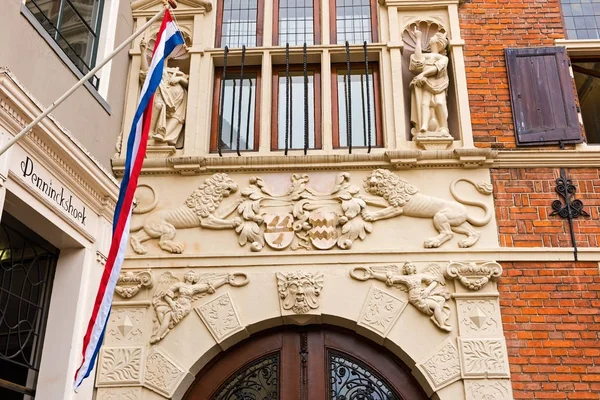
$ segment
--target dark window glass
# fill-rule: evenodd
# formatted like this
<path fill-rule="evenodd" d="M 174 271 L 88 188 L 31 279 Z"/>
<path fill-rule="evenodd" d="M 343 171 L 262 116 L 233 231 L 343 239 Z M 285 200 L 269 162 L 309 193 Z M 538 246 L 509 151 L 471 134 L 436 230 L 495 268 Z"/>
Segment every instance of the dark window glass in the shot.
<path fill-rule="evenodd" d="M 279 7 L 278 34 L 279 32 L 278 43 L 282 46 L 288 42 L 290 46 L 303 45 L 305 42 L 308 46 L 314 44 L 314 32 L 315 28 L 314 17 L 314 9 L 313 0 L 279 0 Z"/>
<path fill-rule="evenodd" d="M 600 86 L 600 58 L 599 60 L 583 61 L 574 60 L 572 64 L 583 121 L 587 142 L 595 144 L 600 144 Z"/>
<path fill-rule="evenodd" d="M 211 400 L 263 399 L 277 399 L 281 398 L 279 392 L 279 366 L 280 362 L 278 353 L 257 360 L 239 370 L 222 385 L 218 390 L 216 394 L 211 397 Z"/>
<path fill-rule="evenodd" d="M 100 29 L 101 16 L 104 0 L 26 0 L 26 6 L 38 21 L 80 71 L 84 74 L 88 73 L 94 66 L 96 61 L 96 54 Z M 98 79 L 94 76 L 91 81 L 94 86 L 98 88 Z"/>
<path fill-rule="evenodd" d="M 304 127 L 304 77 L 302 72 L 290 72 L 290 87 L 289 98 L 292 102 L 288 109 L 288 118 L 290 129 L 288 129 L 288 149 L 303 149 L 305 132 Z M 278 94 L 278 132 L 277 149 L 285 149 L 285 136 L 286 108 L 285 104 L 286 96 L 286 78 L 284 73 L 279 76 Z M 308 94 L 307 98 L 308 104 L 308 148 L 315 148 L 315 126 L 314 113 L 315 109 L 314 100 L 314 76 L 312 72 L 308 72 Z"/>
<path fill-rule="evenodd" d="M 219 138 L 222 151 L 255 150 L 258 128 L 257 85 L 258 75 L 254 72 L 244 73 L 244 79 L 240 82 L 239 71 L 228 74 L 224 81 L 221 81 L 221 73 L 218 69 L 213 106 L 213 140 L 211 140 L 211 151 L 218 151 L 217 137 Z M 221 90 L 224 98 L 221 103 Z"/>
<path fill-rule="evenodd" d="M 372 71 L 369 71 L 368 82 L 369 101 L 367 104 L 367 80 L 364 71 L 356 70 L 351 69 L 351 73 L 349 82 L 347 71 L 343 70 L 338 70 L 337 77 L 337 92 L 339 147 L 348 147 L 348 109 L 351 109 L 351 138 L 353 147 L 365 147 L 368 145 L 369 121 L 370 118 L 371 145 L 376 146 L 375 110 L 374 79 Z M 348 107 L 347 90 L 348 83 L 350 84 L 351 101 L 350 107 Z"/>
<path fill-rule="evenodd" d="M 600 3 L 588 0 L 561 0 L 563 13 L 568 39 L 600 39 Z"/>
<path fill-rule="evenodd" d="M 221 5 L 222 9 L 222 15 L 220 36 L 218 46 L 223 47 L 227 46 L 231 48 L 242 47 L 243 44 L 247 47 L 254 47 L 261 44 L 257 39 L 257 28 L 259 23 L 258 19 L 259 15 L 258 3 L 259 0 L 224 0 Z"/>
<path fill-rule="evenodd" d="M 336 39 L 332 42 L 343 44 L 347 41 L 352 44 L 363 43 L 365 40 L 368 44 L 373 41 L 372 29 L 371 0 L 335 0 L 335 31 Z"/>
<path fill-rule="evenodd" d="M 4 400 L 24 399 L 24 395 L 34 396 L 38 371 L 40 366 L 43 338 L 50 299 L 50 295 L 58 251 L 40 238 L 9 215 L 3 214 L 0 226 L 0 398 Z"/>

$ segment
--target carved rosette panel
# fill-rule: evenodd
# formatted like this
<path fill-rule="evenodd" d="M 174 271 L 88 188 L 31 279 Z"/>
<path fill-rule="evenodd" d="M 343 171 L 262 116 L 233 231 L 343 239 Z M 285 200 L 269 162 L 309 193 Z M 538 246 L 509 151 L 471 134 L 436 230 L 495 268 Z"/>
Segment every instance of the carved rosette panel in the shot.
<path fill-rule="evenodd" d="M 434 354 L 424 362 L 417 364 L 417 368 L 422 372 L 432 387 L 434 392 L 460 379 L 461 373 L 459 357 L 459 353 L 453 341 L 449 340 L 440 346 Z"/>
<path fill-rule="evenodd" d="M 404 310 L 408 302 L 400 299 L 382 290 L 372 286 L 369 291 L 358 321 L 358 325 L 362 326 L 375 332 L 385 337 Z"/>
<path fill-rule="evenodd" d="M 509 380 L 466 380 L 465 383 L 466 400 L 513 400 L 511 385 Z"/>
<path fill-rule="evenodd" d="M 99 363 L 98 374 L 96 384 L 98 386 L 117 386 L 125 384 L 141 384 L 143 347 L 110 347 L 103 348 Z"/>
<path fill-rule="evenodd" d="M 142 387 L 126 387 L 124 388 L 99 388 L 96 396 L 97 400 L 141 400 L 142 392 Z"/>
<path fill-rule="evenodd" d="M 461 358 L 462 378 L 510 378 L 508 359 L 504 339 L 475 339 L 459 338 L 459 346 Z"/>
<path fill-rule="evenodd" d="M 144 386 L 166 397 L 170 398 L 185 375 L 185 371 L 179 367 L 165 355 L 161 352 L 155 349 L 155 351 L 149 355 L 146 361 L 146 372 L 144 378 Z"/>
<path fill-rule="evenodd" d="M 456 299 L 457 309 L 459 321 L 459 332 L 462 337 L 499 337 L 503 335 L 501 319 L 499 307 L 499 303 L 497 299 L 476 299 L 470 300 Z"/>
<path fill-rule="evenodd" d="M 210 332 L 217 342 L 221 342 L 235 333 L 244 330 L 232 300 L 229 293 L 225 293 L 215 299 L 200 306 L 194 309 L 205 324 Z"/>
<path fill-rule="evenodd" d="M 114 307 L 111 313 L 105 337 L 105 345 L 119 345 L 142 344 L 144 341 L 144 328 L 145 316 L 147 307 Z"/>

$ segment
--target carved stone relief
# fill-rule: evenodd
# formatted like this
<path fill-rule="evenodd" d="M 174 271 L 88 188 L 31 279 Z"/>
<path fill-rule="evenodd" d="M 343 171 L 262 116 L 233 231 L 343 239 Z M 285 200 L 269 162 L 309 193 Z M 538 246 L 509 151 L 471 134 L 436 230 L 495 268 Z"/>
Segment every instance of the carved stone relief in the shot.
<path fill-rule="evenodd" d="M 379 334 L 384 337 L 388 334 L 390 330 L 403 311 L 407 304 L 407 301 L 398 298 L 372 285 L 370 289 L 358 320 L 358 324 Z"/>
<path fill-rule="evenodd" d="M 161 352 L 155 349 L 155 351 L 149 355 L 146 361 L 146 370 L 144 378 L 144 386 L 166 397 L 170 398 L 187 372 L 178 366 L 165 355 Z"/>
<path fill-rule="evenodd" d="M 225 211 L 223 216 L 217 216 L 216 212 L 224 198 L 237 191 L 238 185 L 226 173 L 215 173 L 204 181 L 187 199 L 184 206 L 174 209 L 161 210 L 153 213 L 146 217 L 141 225 L 132 225 L 131 231 L 138 231 L 130 236 L 130 242 L 134 251 L 139 254 L 146 254 L 148 249 L 141 243 L 150 239 L 159 239 L 158 244 L 162 250 L 172 253 L 181 253 L 184 249 L 184 244 L 174 241 L 177 229 L 201 227 L 211 229 L 231 229 L 240 225 L 241 221 L 238 217 L 231 220 L 224 219 L 233 212 L 235 208 Z M 144 213 L 150 211 L 159 203 L 156 196 L 151 205 L 143 208 Z M 143 213 L 134 209 L 134 213 Z"/>
<path fill-rule="evenodd" d="M 153 344 L 163 339 L 168 333 L 172 329 L 188 315 L 192 309 L 192 303 L 196 300 L 208 294 L 212 294 L 220 287 L 227 284 L 234 287 L 238 287 L 246 285 L 249 280 L 245 273 L 213 273 L 198 275 L 193 271 L 189 271 L 183 277 L 183 281 L 181 281 L 170 272 L 163 273 L 160 278 L 152 301 L 156 314 L 156 328 L 149 342 Z"/>
<path fill-rule="evenodd" d="M 452 340 L 448 340 L 441 345 L 434 354 L 425 361 L 417 364 L 417 368 L 422 371 L 427 380 L 431 385 L 433 390 L 436 391 L 460 379 L 461 375 L 459 356 L 458 351 Z"/>
<path fill-rule="evenodd" d="M 116 386 L 124 384 L 141 384 L 141 372 L 143 347 L 104 347 L 100 359 L 100 363 L 98 370 L 97 386 Z"/>
<path fill-rule="evenodd" d="M 491 221 L 493 210 L 483 202 L 467 200 L 458 195 L 456 188 L 457 183 L 462 181 L 473 185 L 479 193 L 486 195 L 492 195 L 492 185 L 485 183 L 476 184 L 467 178 L 458 178 L 450 183 L 450 192 L 456 201 L 450 201 L 418 193 L 418 188 L 388 170 L 377 169 L 368 176 L 365 183 L 366 192 L 381 197 L 386 201 L 383 203 L 377 200 L 372 201 L 365 199 L 368 205 L 376 205 L 384 209 L 375 212 L 365 211 L 361 214 L 366 221 L 376 221 L 404 215 L 420 218 L 431 218 L 440 234 L 424 241 L 424 248 L 437 248 L 453 237 L 453 231 L 467 235 L 467 237 L 459 242 L 459 246 L 465 248 L 473 246 L 480 239 L 480 233 L 470 225 L 483 226 Z M 485 215 L 482 219 L 470 216 L 464 204 L 476 205 L 485 211 Z"/>
<path fill-rule="evenodd" d="M 324 278 L 322 273 L 309 273 L 302 271 L 297 271 L 290 273 L 277 273 L 276 275 L 281 308 L 286 311 L 291 309 L 295 314 L 304 314 L 319 307 L 319 303 L 318 298 L 323 287 Z"/>
<path fill-rule="evenodd" d="M 219 343 L 230 336 L 237 332 L 244 330 L 232 300 L 228 293 L 224 293 L 218 297 L 194 309 L 207 327 L 214 338 Z"/>
<path fill-rule="evenodd" d="M 139 292 L 142 287 L 152 288 L 153 284 L 153 279 L 150 270 L 144 271 L 128 271 L 119 275 L 115 289 L 115 293 L 116 293 L 123 298 L 132 298 Z"/>
<path fill-rule="evenodd" d="M 97 400 L 140 400 L 142 395 L 142 387 L 125 387 L 123 388 L 98 388 L 97 395 Z"/>
<path fill-rule="evenodd" d="M 459 324 L 459 332 L 462 337 L 480 337 L 484 336 L 491 337 L 500 337 L 503 335 L 502 328 L 502 324 L 499 307 L 499 303 L 497 299 L 475 299 L 471 300 L 461 299 L 456 299 L 457 309 Z"/>
<path fill-rule="evenodd" d="M 488 262 L 480 263 L 472 262 L 466 263 L 456 262 L 452 262 L 448 264 L 446 271 L 447 275 L 460 281 L 462 285 L 471 290 L 477 291 L 481 289 L 491 280 L 496 280 L 502 275 L 502 268 L 497 262 Z"/>
<path fill-rule="evenodd" d="M 374 279 L 384 282 L 388 286 L 392 286 L 408 292 L 408 302 L 426 315 L 430 316 L 433 323 L 441 329 L 450 332 L 452 328 L 449 323 L 450 312 L 450 308 L 446 302 L 450 299 L 450 295 L 447 289 L 442 270 L 437 264 L 431 264 L 422 272 L 418 273 L 415 265 L 407 262 L 401 267 L 394 265 L 375 267 L 358 267 L 353 269 L 349 274 L 355 279 L 363 281 Z"/>
<path fill-rule="evenodd" d="M 509 380 L 465 380 L 465 384 L 466 400 L 513 400 L 512 390 L 511 385 Z"/>
<path fill-rule="evenodd" d="M 144 344 L 144 324 L 147 307 L 120 307 L 114 306 L 111 312 L 106 334 L 105 337 L 105 345 Z"/>
<path fill-rule="evenodd" d="M 481 339 L 459 338 L 459 347 L 461 358 L 462 378 L 510 378 L 508 361 L 504 339 Z"/>

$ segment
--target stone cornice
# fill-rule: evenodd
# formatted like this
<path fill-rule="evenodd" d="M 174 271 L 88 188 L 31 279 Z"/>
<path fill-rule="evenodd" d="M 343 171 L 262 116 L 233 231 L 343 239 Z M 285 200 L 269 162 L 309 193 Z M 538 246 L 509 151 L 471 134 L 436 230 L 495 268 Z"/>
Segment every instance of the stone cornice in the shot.
<path fill-rule="evenodd" d="M 578 168 L 600 167 L 600 146 L 596 148 L 589 146 L 584 150 L 523 150 L 519 149 L 511 151 L 499 151 L 496 159 L 495 159 L 492 167 L 497 168 L 523 168 L 546 167 L 557 167 Z"/>
<path fill-rule="evenodd" d="M 458 5 L 460 1 L 458 0 L 379 0 L 379 5 L 387 7 L 396 7 L 400 9 L 419 9 L 436 7 L 453 5 L 454 4 Z"/>
<path fill-rule="evenodd" d="M 558 46 L 565 46 L 570 56 L 597 56 L 600 51 L 600 40 L 596 39 L 590 40 L 576 40 L 560 39 L 556 39 L 554 43 Z"/>
<path fill-rule="evenodd" d="M 53 116 L 51 114 L 20 141 L 21 146 L 46 160 L 49 168 L 62 175 L 73 187 L 74 192 L 78 193 L 88 200 L 90 206 L 110 220 L 112 219 L 112 211 L 118 195 L 118 183 L 89 153 Z M 42 112 L 42 107 L 7 68 L 0 68 L 0 119 L 4 122 L 8 133 L 14 135 L 19 131 L 31 120 Z"/>
<path fill-rule="evenodd" d="M 211 11 L 213 7 L 212 1 L 208 0 L 177 0 L 178 7 L 171 10 L 171 13 L 178 17 L 184 16 L 203 15 Z M 134 18 L 139 17 L 152 16 L 163 7 L 163 0 L 132 0 L 131 5 L 132 13 Z"/>

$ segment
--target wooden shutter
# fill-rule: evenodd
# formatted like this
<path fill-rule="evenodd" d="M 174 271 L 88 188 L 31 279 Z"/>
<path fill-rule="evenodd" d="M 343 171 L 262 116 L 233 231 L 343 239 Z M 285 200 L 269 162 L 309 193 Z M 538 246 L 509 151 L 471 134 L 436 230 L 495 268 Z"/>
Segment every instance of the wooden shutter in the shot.
<path fill-rule="evenodd" d="M 581 129 L 579 124 L 574 95 L 574 91 L 569 71 L 569 66 L 564 47 L 546 47 L 542 48 L 522 48 L 505 50 L 513 117 L 514 121 L 517 145 L 531 145 L 554 144 L 561 142 L 569 143 L 582 142 Z"/>

